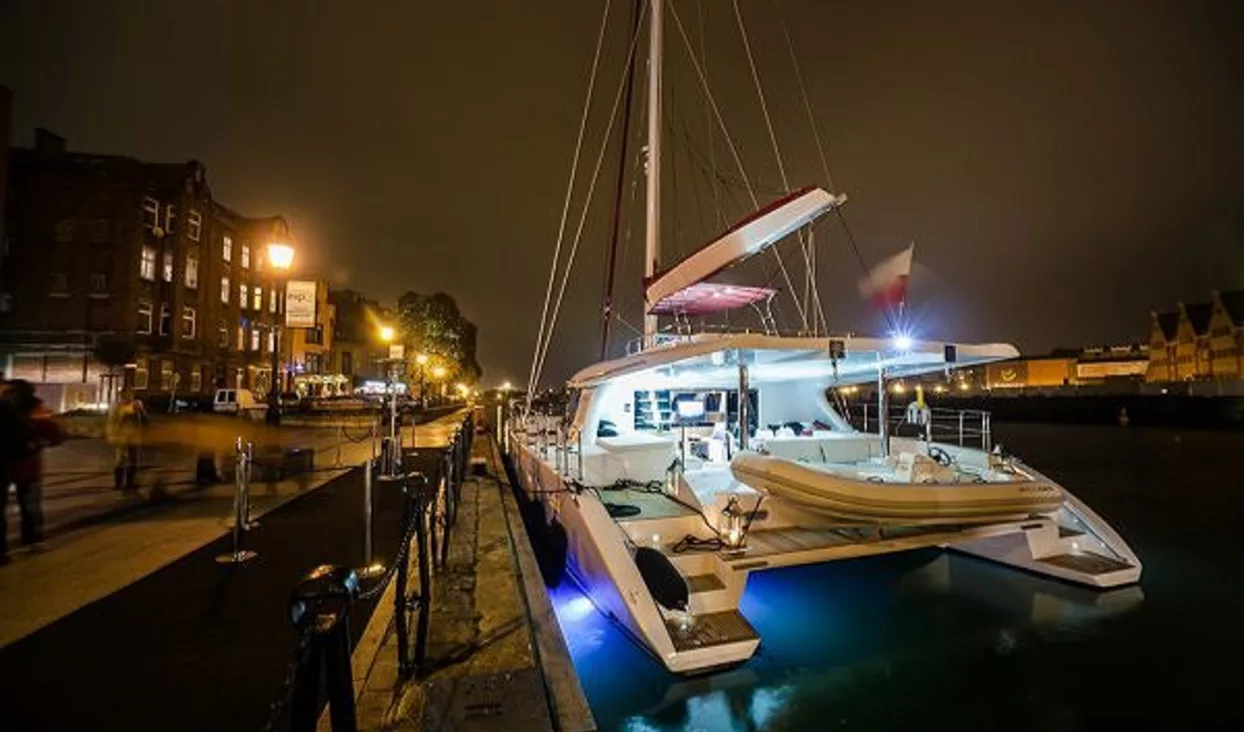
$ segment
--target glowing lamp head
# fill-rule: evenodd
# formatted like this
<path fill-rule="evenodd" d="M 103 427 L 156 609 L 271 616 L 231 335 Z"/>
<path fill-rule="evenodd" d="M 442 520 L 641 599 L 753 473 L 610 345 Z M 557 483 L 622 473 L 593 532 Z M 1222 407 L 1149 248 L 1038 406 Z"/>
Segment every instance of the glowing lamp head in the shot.
<path fill-rule="evenodd" d="M 892 339 L 892 344 L 894 348 L 900 351 L 909 351 L 913 345 L 913 341 L 911 337 L 905 334 L 899 334 Z"/>
<path fill-rule="evenodd" d="M 433 377 L 439 379 L 444 377 L 446 373 L 446 368 L 438 366 L 433 369 Z"/>
<path fill-rule="evenodd" d="M 379 330 L 379 335 L 381 340 L 386 343 L 392 342 L 395 336 L 395 330 L 390 326 L 382 326 Z"/>
<path fill-rule="evenodd" d="M 268 262 L 274 269 L 287 271 L 291 268 L 295 253 L 293 247 L 286 243 L 272 242 L 267 245 Z"/>
<path fill-rule="evenodd" d="M 427 364 L 429 359 L 427 355 L 423 353 L 416 354 L 416 363 L 422 366 L 423 365 Z"/>
<path fill-rule="evenodd" d="M 511 382 L 507 381 L 500 386 L 502 391 L 510 391 L 512 388 Z"/>

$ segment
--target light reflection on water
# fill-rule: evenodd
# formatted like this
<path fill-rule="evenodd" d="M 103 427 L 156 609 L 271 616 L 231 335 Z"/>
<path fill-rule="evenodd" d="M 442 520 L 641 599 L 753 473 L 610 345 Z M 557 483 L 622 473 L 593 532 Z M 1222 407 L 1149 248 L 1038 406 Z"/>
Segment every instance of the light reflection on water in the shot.
<path fill-rule="evenodd" d="M 764 639 L 755 657 L 739 668 L 705 677 L 683 678 L 670 674 L 568 583 L 550 591 L 568 645 L 600 729 L 633 731 L 887 728 L 915 724 L 923 728 L 1003 722 L 1017 710 L 1038 728 L 1059 727 L 1068 713 L 1056 692 L 1049 694 L 1027 676 L 1048 662 L 1044 648 L 1096 637 L 1097 626 L 1140 605 L 1145 595 L 1138 586 L 1101 593 L 995 566 L 967 557 L 930 550 L 752 574 L 740 608 Z"/>

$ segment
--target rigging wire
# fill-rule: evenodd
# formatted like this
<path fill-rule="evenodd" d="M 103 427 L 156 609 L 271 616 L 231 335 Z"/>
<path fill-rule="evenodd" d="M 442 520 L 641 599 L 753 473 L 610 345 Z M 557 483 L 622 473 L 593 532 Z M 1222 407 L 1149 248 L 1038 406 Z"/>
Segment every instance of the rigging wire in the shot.
<path fill-rule="evenodd" d="M 586 96 L 584 103 L 571 165 L 571 169 L 565 197 L 543 305 L 540 324 L 530 372 L 527 393 L 532 395 L 537 378 L 537 363 L 546 331 L 546 320 L 557 269 L 576 178 L 578 165 L 595 86 L 610 8 L 611 0 L 606 0 L 601 17 Z"/>
<path fill-rule="evenodd" d="M 789 192 L 790 188 L 789 181 L 758 71 L 748 35 L 737 0 L 731 0 L 736 21 L 740 34 L 770 141 L 784 188 Z M 798 239 L 807 272 L 805 283 L 811 282 L 812 300 L 823 321 L 823 310 L 820 303 L 819 292 L 811 276 L 812 266 L 806 239 L 801 230 Z M 809 325 L 806 310 L 803 306 L 799 306 L 804 329 L 808 330 Z M 795 292 L 790 295 L 795 299 Z"/>
<path fill-rule="evenodd" d="M 804 108 L 810 124 L 822 171 L 831 190 L 837 192 L 838 188 L 833 179 L 807 89 L 797 58 L 788 26 L 781 8 L 780 0 L 771 0 L 775 14 L 778 19 L 800 91 Z M 845 234 L 849 244 L 863 272 L 867 275 L 868 269 L 840 206 L 836 206 L 834 210 L 837 218 Z"/>
<path fill-rule="evenodd" d="M 565 292 L 581 240 L 583 231 L 605 155 L 609 147 L 609 143 L 625 87 L 625 81 L 629 74 L 632 59 L 636 49 L 639 34 L 635 34 L 631 41 L 627 57 L 609 115 L 604 137 L 597 156 L 580 216 L 560 284 L 556 301 L 549 322 L 548 336 L 545 340 L 543 347 L 538 354 L 538 360 L 535 370 L 535 379 L 532 383 L 532 387 L 538 383 L 552 338 L 552 333 L 559 315 Z"/>
<path fill-rule="evenodd" d="M 700 55 L 704 62 L 705 72 L 705 83 L 708 84 L 708 69 L 709 69 L 706 38 L 706 27 L 707 21 L 704 4 L 704 0 L 700 0 L 697 4 L 697 11 L 699 26 Z M 711 110 L 706 103 L 704 108 L 708 142 L 710 168 L 716 170 L 715 153 L 715 138 Z M 720 191 L 710 180 L 709 185 L 712 193 L 717 227 L 724 230 L 726 226 L 726 221 L 721 208 Z"/>
<path fill-rule="evenodd" d="M 725 124 L 715 99 L 706 81 L 702 66 L 696 57 L 686 30 L 676 9 L 675 4 L 671 3 L 669 9 L 685 46 L 689 57 L 729 149 L 742 178 L 746 184 L 754 208 L 759 209 L 759 201 L 750 183 L 738 150 Z M 770 248 L 779 265 L 782 274 L 796 308 L 800 307 L 793 285 L 784 264 L 774 249 Z M 806 324 L 806 316 L 801 312 L 801 318 Z"/>

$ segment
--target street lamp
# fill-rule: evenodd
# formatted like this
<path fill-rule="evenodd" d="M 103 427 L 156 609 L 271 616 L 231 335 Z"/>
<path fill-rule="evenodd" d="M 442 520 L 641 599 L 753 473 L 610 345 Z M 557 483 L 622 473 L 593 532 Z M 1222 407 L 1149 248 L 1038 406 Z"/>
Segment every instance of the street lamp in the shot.
<path fill-rule="evenodd" d="M 421 410 L 426 410 L 426 398 L 425 372 L 429 357 L 423 353 L 418 353 L 415 360 L 419 367 L 420 400 L 419 405 Z"/>
<path fill-rule="evenodd" d="M 272 350 L 271 369 L 269 382 L 268 408 L 265 421 L 272 425 L 280 425 L 280 413 L 278 377 L 280 367 L 279 356 L 281 348 L 279 325 L 275 317 L 272 324 Z M 274 296 L 281 288 L 281 275 L 291 269 L 295 253 L 293 247 L 288 244 L 280 242 L 270 242 L 267 247 L 268 261 L 273 271 L 273 282 L 271 290 Z"/>

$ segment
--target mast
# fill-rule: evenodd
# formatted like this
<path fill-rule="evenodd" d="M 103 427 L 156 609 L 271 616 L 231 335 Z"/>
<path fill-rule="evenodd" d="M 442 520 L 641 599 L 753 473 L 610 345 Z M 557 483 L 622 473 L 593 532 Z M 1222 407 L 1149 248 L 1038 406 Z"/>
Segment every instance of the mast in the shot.
<path fill-rule="evenodd" d="M 651 0 L 650 23 L 648 101 L 648 120 L 646 200 L 646 223 L 644 277 L 649 278 L 655 274 L 660 256 L 660 180 L 661 158 L 660 150 L 662 117 L 662 56 L 663 0 Z M 658 316 L 645 314 L 644 323 L 645 346 L 651 345 L 658 328 Z"/>

